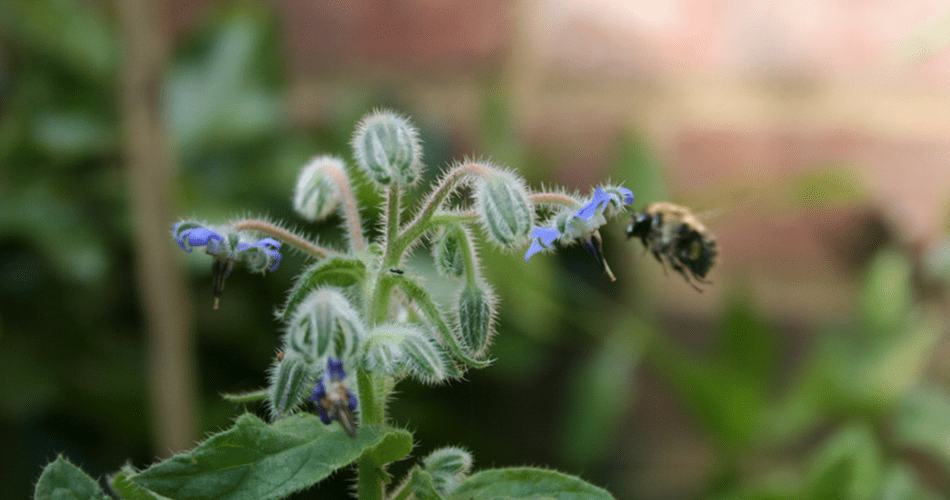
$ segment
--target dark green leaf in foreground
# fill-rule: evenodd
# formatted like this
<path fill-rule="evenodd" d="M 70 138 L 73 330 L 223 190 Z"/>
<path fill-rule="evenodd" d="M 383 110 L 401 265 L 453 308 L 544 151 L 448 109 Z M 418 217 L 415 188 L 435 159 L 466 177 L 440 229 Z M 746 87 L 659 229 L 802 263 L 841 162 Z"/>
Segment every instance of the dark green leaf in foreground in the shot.
<path fill-rule="evenodd" d="M 103 500 L 108 499 L 97 482 L 78 468 L 61 456 L 45 467 L 36 485 L 34 495 L 34 500 Z"/>
<path fill-rule="evenodd" d="M 202 499 L 229 500 L 249 499 L 260 500 L 281 498 L 315 484 L 337 470 L 353 462 L 364 452 L 386 442 L 404 440 L 408 432 L 383 426 L 367 426 L 359 428 L 355 439 L 350 438 L 338 425 L 325 426 L 312 414 L 300 413 L 268 425 L 252 414 L 242 415 L 232 428 L 213 436 L 191 451 L 157 464 L 133 476 L 132 481 L 161 495 L 181 500 Z"/>
<path fill-rule="evenodd" d="M 450 498 L 454 500 L 487 500 L 491 499 L 530 500 L 613 500 L 613 496 L 605 490 L 590 484 L 576 477 L 555 471 L 525 467 L 521 468 L 493 469 L 479 472 L 463 482 Z"/>
<path fill-rule="evenodd" d="M 158 496 L 135 484 L 129 478 L 136 473 L 131 466 L 127 464 L 118 472 L 109 478 L 109 484 L 113 492 L 122 500 L 159 500 Z"/>

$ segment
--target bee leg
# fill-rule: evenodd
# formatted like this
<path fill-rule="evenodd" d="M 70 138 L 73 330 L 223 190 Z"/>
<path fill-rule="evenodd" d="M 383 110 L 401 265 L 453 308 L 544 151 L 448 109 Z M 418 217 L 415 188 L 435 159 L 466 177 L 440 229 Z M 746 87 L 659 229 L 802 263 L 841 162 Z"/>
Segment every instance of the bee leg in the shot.
<path fill-rule="evenodd" d="M 666 267 L 666 263 L 661 254 L 658 250 L 653 250 L 652 253 L 656 260 L 661 264 L 661 268 L 662 268 L 665 276 L 667 276 L 668 275 Z"/>
<path fill-rule="evenodd" d="M 704 291 L 691 280 L 689 275 L 686 271 L 682 265 L 675 263 L 671 263 L 671 267 L 681 275 L 687 283 L 697 291 L 701 293 Z"/>

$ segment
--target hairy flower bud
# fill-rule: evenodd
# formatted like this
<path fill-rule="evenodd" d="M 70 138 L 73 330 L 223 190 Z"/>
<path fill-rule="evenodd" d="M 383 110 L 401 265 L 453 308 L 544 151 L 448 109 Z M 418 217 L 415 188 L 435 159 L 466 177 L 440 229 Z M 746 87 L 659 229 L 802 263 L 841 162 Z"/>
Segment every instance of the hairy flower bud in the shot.
<path fill-rule="evenodd" d="M 422 150 L 417 130 L 406 118 L 389 111 L 377 111 L 361 119 L 352 141 L 354 155 L 360 168 L 367 172 L 378 184 L 386 185 L 395 182 L 411 184 L 420 178 Z"/>
<path fill-rule="evenodd" d="M 464 253 L 465 249 L 468 245 L 468 236 L 461 225 L 454 225 L 447 228 L 438 235 L 432 247 L 432 252 L 435 266 L 440 275 L 460 277 L 464 275 L 466 257 Z"/>
<path fill-rule="evenodd" d="M 393 376 L 410 375 L 424 382 L 439 382 L 448 376 L 450 368 L 443 352 L 434 339 L 417 325 L 405 324 L 384 324 L 375 328 L 369 337 L 365 357 L 365 365 L 368 370 Z"/>
<path fill-rule="evenodd" d="M 533 222 L 533 210 L 528 191 L 521 178 L 509 172 L 499 171 L 476 182 L 476 209 L 490 240 L 504 248 L 513 248 L 526 244 Z"/>
<path fill-rule="evenodd" d="M 285 354 L 282 360 L 276 361 L 270 372 L 270 379 L 268 391 L 268 400 L 271 412 L 271 416 L 275 419 L 292 412 L 301 406 L 305 398 L 310 392 L 313 386 L 315 377 L 310 368 L 310 363 L 298 354 L 291 352 Z"/>
<path fill-rule="evenodd" d="M 470 472 L 473 465 L 472 455 L 467 450 L 457 447 L 446 447 L 434 451 L 423 459 L 424 468 L 432 476 L 434 488 L 444 496 L 450 496 L 458 486 L 461 480 Z"/>
<path fill-rule="evenodd" d="M 342 359 L 349 359 L 361 349 L 366 336 L 365 328 L 357 312 L 343 294 L 333 288 L 325 287 L 314 290 L 296 308 L 288 325 L 285 350 L 295 352 L 311 363 L 331 357 Z"/>
<path fill-rule="evenodd" d="M 336 210 L 341 201 L 340 188 L 334 178 L 331 169 L 340 175 L 344 175 L 345 167 L 343 160 L 332 156 L 321 156 L 314 158 L 303 168 L 298 176 L 294 192 L 293 203 L 295 211 L 309 221 L 317 221 L 325 218 Z"/>
<path fill-rule="evenodd" d="M 471 353 L 478 355 L 488 346 L 493 326 L 493 305 L 494 301 L 491 289 L 486 284 L 466 284 L 460 292 L 457 300 L 458 322 L 460 336 Z"/>

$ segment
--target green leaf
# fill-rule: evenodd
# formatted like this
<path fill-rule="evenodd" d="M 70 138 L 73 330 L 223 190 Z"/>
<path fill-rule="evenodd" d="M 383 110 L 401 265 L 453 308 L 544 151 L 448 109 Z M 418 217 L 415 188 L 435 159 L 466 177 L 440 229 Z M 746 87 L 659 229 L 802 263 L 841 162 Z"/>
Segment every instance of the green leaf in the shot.
<path fill-rule="evenodd" d="M 405 430 L 399 429 L 392 429 L 383 438 L 379 444 L 364 453 L 364 457 L 368 458 L 378 467 L 382 467 L 389 463 L 406 457 L 411 451 L 413 447 L 413 443 L 412 434 Z"/>
<path fill-rule="evenodd" d="M 573 465 L 588 466 L 603 458 L 607 452 L 608 447 L 616 445 L 616 434 L 625 414 L 633 404 L 636 392 L 636 372 L 643 355 L 643 339 L 650 335 L 650 327 L 632 316 L 620 321 L 580 373 L 569 380 L 568 406 L 560 453 Z"/>
<path fill-rule="evenodd" d="M 896 439 L 900 444 L 924 451 L 941 460 L 946 470 L 950 471 L 950 398 L 947 394 L 946 389 L 925 385 L 910 392 L 903 400 L 897 410 L 894 420 L 894 427 Z"/>
<path fill-rule="evenodd" d="M 902 464 L 890 466 L 883 477 L 879 492 L 877 493 L 876 498 L 892 500 L 935 500 L 942 497 L 940 497 L 928 491 L 921 485 L 912 468 Z"/>
<path fill-rule="evenodd" d="M 137 472 L 127 463 L 121 470 L 109 478 L 109 484 L 115 494 L 119 496 L 122 500 L 160 500 L 160 497 L 149 491 L 133 483 L 129 478 Z"/>
<path fill-rule="evenodd" d="M 443 500 L 444 498 L 439 492 L 435 485 L 435 481 L 432 475 L 428 471 L 414 467 L 412 471 L 410 481 L 414 497 L 418 500 Z"/>
<path fill-rule="evenodd" d="M 912 304 L 911 265 L 903 255 L 895 250 L 883 250 L 875 256 L 865 276 L 861 297 L 862 315 L 871 333 L 880 336 L 892 333 L 900 327 Z"/>
<path fill-rule="evenodd" d="M 34 495 L 34 500 L 104 500 L 108 499 L 97 482 L 76 466 L 67 461 L 64 457 L 59 456 L 56 460 L 46 466 L 36 485 Z"/>
<path fill-rule="evenodd" d="M 450 498 L 454 500 L 488 500 L 492 499 L 529 500 L 606 500 L 614 498 L 611 494 L 576 477 L 554 471 L 527 467 L 517 468 L 496 469 L 481 471 L 463 482 Z"/>
<path fill-rule="evenodd" d="M 157 493 L 178 500 L 208 500 L 277 499 L 309 487 L 356 460 L 364 453 L 378 446 L 392 434 L 403 435 L 407 432 L 379 425 L 358 428 L 356 439 L 351 438 L 338 426 L 324 426 L 315 415 L 300 413 L 268 425 L 253 414 L 243 414 L 231 429 L 212 436 L 193 450 L 157 464 L 131 477 L 133 482 Z M 394 455 L 393 445 L 385 445 L 385 453 L 381 452 L 383 458 Z M 397 443 L 404 437 L 396 437 Z"/>
<path fill-rule="evenodd" d="M 880 484 L 882 469 L 882 459 L 881 452 L 870 429 L 862 425 L 855 425 L 844 429 L 830 439 L 815 456 L 812 462 L 804 498 L 815 499 L 870 499 Z"/>
<path fill-rule="evenodd" d="M 325 285 L 345 288 L 360 282 L 366 278 L 366 268 L 364 263 L 357 259 L 336 256 L 324 259 L 310 267 L 298 278 L 290 292 L 288 299 L 279 317 L 287 322 L 290 318 L 297 306 L 315 289 Z"/>

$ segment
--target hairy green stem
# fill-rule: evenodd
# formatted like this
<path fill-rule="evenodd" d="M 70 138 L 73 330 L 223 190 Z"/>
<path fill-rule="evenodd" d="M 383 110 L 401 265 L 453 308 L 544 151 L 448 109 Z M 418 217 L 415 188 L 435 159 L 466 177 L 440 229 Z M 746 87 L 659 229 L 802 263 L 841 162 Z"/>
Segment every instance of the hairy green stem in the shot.
<path fill-rule="evenodd" d="M 572 197 L 560 193 L 542 192 L 532 194 L 530 197 L 531 202 L 536 205 L 542 204 L 553 205 L 559 205 L 571 207 L 576 207 L 580 205 L 578 201 Z"/>
<path fill-rule="evenodd" d="M 374 283 L 369 311 L 371 320 L 377 324 L 386 320 L 391 292 L 393 285 L 388 272 L 390 267 L 398 264 L 405 246 L 400 244 L 398 235 L 400 208 L 400 186 L 394 182 L 389 189 L 387 203 L 385 248 L 383 258 Z M 363 404 L 361 412 L 363 424 L 381 424 L 385 422 L 383 405 L 387 396 L 385 387 L 375 387 L 382 380 L 376 380 L 369 374 L 361 370 L 358 372 L 359 396 Z M 358 487 L 360 500 L 383 500 L 385 495 L 384 488 L 385 473 L 368 458 L 361 458 L 358 464 Z"/>
<path fill-rule="evenodd" d="M 474 246 L 471 241 L 470 235 L 467 231 L 463 229 L 463 236 L 460 241 L 461 250 L 465 260 L 465 273 L 466 281 L 469 286 L 476 286 L 477 274 L 475 252 Z"/>
<path fill-rule="evenodd" d="M 411 481 L 407 481 L 405 485 L 393 496 L 388 500 L 404 500 L 408 499 L 411 494 L 413 490 Z"/>
<path fill-rule="evenodd" d="M 443 177 L 438 188 L 430 194 L 424 205 L 415 218 L 403 231 L 400 239 L 410 242 L 415 239 L 410 235 L 416 235 L 416 237 L 424 231 L 430 220 L 446 198 L 452 193 L 460 180 L 466 175 L 487 176 L 493 171 L 488 167 L 475 163 L 470 163 L 455 168 Z"/>
<path fill-rule="evenodd" d="M 381 424 L 384 422 L 384 413 L 381 402 L 377 396 L 372 375 L 362 370 L 357 370 L 358 391 L 361 404 L 361 425 Z M 358 463 L 358 492 L 360 500 L 383 500 L 384 496 L 383 483 L 383 473 L 369 457 L 362 457 Z"/>
<path fill-rule="evenodd" d="M 352 250 L 359 252 L 365 250 L 366 244 L 362 229 L 361 221 L 355 195 L 345 173 L 335 166 L 334 162 L 327 162 L 323 167 L 326 171 L 334 180 L 339 187 L 342 200 L 342 206 L 344 211 L 347 228 L 347 234 Z"/>
<path fill-rule="evenodd" d="M 336 251 L 318 246 L 303 238 L 287 230 L 266 221 L 255 219 L 244 219 L 232 223 L 231 227 L 236 230 L 247 230 L 259 232 L 265 234 L 290 245 L 305 253 L 317 258 L 321 258 L 333 255 L 340 255 Z"/>
<path fill-rule="evenodd" d="M 473 211 L 466 211 L 464 212 L 444 212 L 435 214 L 430 217 L 428 223 L 423 225 L 411 226 L 402 232 L 399 238 L 400 245 L 407 246 L 416 239 L 420 237 L 425 231 L 431 229 L 435 226 L 451 225 L 457 223 L 465 224 L 477 222 L 477 214 Z"/>

